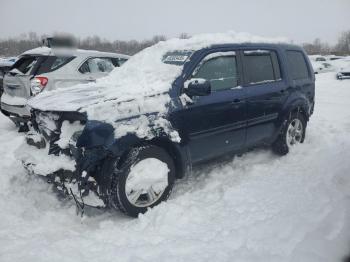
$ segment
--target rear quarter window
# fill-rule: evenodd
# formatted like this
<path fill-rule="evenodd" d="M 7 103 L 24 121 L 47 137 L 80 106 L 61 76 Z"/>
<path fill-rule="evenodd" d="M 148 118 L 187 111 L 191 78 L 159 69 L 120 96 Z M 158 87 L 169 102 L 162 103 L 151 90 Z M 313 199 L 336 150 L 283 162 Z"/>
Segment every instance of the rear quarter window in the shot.
<path fill-rule="evenodd" d="M 294 80 L 304 79 L 308 79 L 309 77 L 309 72 L 307 64 L 305 58 L 304 54 L 300 51 L 294 51 L 290 50 L 288 51 L 287 52 L 287 59 L 290 71 L 291 77 Z"/>

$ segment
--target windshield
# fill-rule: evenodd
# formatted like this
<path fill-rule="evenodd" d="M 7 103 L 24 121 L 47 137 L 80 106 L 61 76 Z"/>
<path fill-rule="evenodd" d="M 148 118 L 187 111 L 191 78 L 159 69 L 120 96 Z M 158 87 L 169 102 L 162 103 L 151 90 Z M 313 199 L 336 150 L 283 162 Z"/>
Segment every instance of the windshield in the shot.
<path fill-rule="evenodd" d="M 195 51 L 181 50 L 176 50 L 178 51 L 167 52 L 163 57 L 162 61 L 167 64 L 179 65 L 183 65 L 189 58 L 193 53 Z"/>

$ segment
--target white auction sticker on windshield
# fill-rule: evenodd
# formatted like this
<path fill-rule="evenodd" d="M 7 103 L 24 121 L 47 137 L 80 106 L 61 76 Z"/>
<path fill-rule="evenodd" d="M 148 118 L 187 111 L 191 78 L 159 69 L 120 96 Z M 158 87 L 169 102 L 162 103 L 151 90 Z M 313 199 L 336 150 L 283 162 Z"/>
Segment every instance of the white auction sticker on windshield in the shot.
<path fill-rule="evenodd" d="M 167 56 L 164 60 L 166 62 L 185 62 L 187 60 L 188 56 L 184 55 L 171 55 Z"/>

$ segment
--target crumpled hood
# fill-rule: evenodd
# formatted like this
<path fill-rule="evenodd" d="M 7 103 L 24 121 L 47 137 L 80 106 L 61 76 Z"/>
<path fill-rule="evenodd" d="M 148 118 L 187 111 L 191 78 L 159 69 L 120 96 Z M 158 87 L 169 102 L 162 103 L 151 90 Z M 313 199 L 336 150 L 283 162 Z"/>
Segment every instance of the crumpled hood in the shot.
<path fill-rule="evenodd" d="M 53 91 L 47 92 L 43 92 L 40 96 L 34 97 L 28 100 L 28 106 L 32 108 L 38 109 L 42 111 L 78 111 L 83 108 L 103 100 L 104 96 L 103 93 L 98 91 L 102 87 L 97 87 L 93 85 L 89 84 L 81 84 L 72 88 L 58 89 Z"/>

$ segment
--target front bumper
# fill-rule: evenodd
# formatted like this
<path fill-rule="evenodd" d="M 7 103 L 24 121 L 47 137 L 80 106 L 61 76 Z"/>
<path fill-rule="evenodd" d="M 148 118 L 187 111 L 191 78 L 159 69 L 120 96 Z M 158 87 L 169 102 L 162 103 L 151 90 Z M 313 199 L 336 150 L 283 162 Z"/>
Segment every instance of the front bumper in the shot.
<path fill-rule="evenodd" d="M 61 195 L 70 197 L 76 201 L 77 205 L 80 209 L 85 206 L 91 207 L 102 208 L 106 206 L 105 201 L 103 201 L 98 192 L 98 186 L 96 180 L 85 171 L 81 172 L 79 166 L 80 164 L 73 155 L 63 154 L 54 155 L 49 153 L 50 148 L 50 144 L 45 138 L 35 131 L 29 131 L 26 136 L 26 141 L 17 149 L 16 154 L 17 158 L 21 161 L 24 167 L 27 171 L 30 174 L 39 176 L 44 179 L 49 183 L 53 185 L 54 189 L 58 191 Z M 78 149 L 77 148 L 75 153 L 77 154 Z"/>

